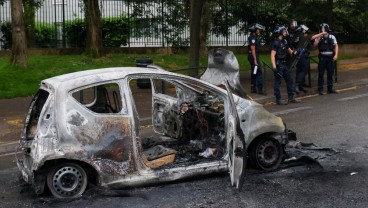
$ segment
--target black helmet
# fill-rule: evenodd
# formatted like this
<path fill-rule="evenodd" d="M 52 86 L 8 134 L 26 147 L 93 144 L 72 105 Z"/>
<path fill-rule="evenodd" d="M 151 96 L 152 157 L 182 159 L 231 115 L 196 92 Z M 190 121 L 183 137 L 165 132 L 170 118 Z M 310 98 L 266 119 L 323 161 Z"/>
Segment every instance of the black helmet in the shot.
<path fill-rule="evenodd" d="M 296 29 L 297 25 L 297 21 L 293 19 L 291 20 L 290 21 L 290 26 L 294 26 Z"/>
<path fill-rule="evenodd" d="M 306 25 L 302 24 L 300 25 L 298 25 L 295 31 L 298 32 L 302 32 L 302 30 L 308 31 L 309 29 Z"/>
<path fill-rule="evenodd" d="M 256 29 L 264 30 L 265 28 L 263 25 L 256 23 L 252 24 L 248 27 L 248 28 L 250 32 L 252 32 L 256 31 Z"/>
<path fill-rule="evenodd" d="M 287 32 L 287 28 L 286 27 L 282 25 L 277 25 L 279 26 L 276 26 L 274 30 L 274 34 L 278 36 L 278 35 L 282 35 L 282 33 L 285 29 Z"/>
<path fill-rule="evenodd" d="M 323 32 L 330 32 L 331 31 L 329 25 L 325 23 L 321 23 L 323 24 L 320 24 L 320 31 Z"/>

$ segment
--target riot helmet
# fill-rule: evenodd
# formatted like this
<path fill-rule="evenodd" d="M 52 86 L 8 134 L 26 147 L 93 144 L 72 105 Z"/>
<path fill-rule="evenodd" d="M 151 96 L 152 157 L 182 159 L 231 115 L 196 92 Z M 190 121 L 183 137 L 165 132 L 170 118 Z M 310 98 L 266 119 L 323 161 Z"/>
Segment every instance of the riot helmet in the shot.
<path fill-rule="evenodd" d="M 254 32 L 257 30 L 255 29 L 263 30 L 266 28 L 262 25 L 258 23 L 253 23 L 255 24 L 251 24 L 248 28 L 250 32 Z"/>
<path fill-rule="evenodd" d="M 297 26 L 297 21 L 293 19 L 290 21 L 290 25 L 291 29 L 295 29 Z"/>
<path fill-rule="evenodd" d="M 285 26 L 281 25 L 277 25 L 274 30 L 275 37 L 276 36 L 283 35 L 283 34 L 284 29 L 287 33 L 287 28 Z"/>
<path fill-rule="evenodd" d="M 329 25 L 327 23 L 324 23 L 320 24 L 320 32 L 331 32 Z"/>
<path fill-rule="evenodd" d="M 306 25 L 302 24 L 297 26 L 295 31 L 298 32 L 302 32 L 304 29 L 306 33 L 309 29 Z"/>

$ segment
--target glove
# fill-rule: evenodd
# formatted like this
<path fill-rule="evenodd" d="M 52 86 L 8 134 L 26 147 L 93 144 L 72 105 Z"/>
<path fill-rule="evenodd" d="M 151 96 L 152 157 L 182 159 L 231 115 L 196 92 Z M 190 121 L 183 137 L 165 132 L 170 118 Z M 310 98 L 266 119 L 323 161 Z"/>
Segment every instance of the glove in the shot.
<path fill-rule="evenodd" d="M 277 75 L 282 78 L 282 75 L 278 72 L 277 68 L 272 68 L 272 71 Z"/>
<path fill-rule="evenodd" d="M 304 49 L 300 48 L 296 50 L 293 52 L 293 55 L 300 55 L 300 56 L 304 53 Z"/>

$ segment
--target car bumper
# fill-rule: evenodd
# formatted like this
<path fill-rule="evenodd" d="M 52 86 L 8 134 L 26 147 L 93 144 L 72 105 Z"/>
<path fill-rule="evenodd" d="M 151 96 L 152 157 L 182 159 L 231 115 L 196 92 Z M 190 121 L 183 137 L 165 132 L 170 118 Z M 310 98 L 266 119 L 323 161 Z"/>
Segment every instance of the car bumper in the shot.
<path fill-rule="evenodd" d="M 29 183 L 30 184 L 34 184 L 34 177 L 33 170 L 32 172 L 29 168 L 28 169 L 25 165 L 22 159 L 17 159 L 17 164 L 18 168 L 21 172 L 23 178 L 25 182 Z"/>

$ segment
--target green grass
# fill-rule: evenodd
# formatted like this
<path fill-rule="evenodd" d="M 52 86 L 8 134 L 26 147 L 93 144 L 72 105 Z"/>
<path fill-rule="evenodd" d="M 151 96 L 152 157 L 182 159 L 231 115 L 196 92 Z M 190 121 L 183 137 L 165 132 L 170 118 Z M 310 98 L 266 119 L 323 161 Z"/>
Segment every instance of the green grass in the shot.
<path fill-rule="evenodd" d="M 144 57 L 144 55 L 136 54 L 108 54 L 107 56 L 97 59 L 92 59 L 82 55 L 67 55 L 29 56 L 29 65 L 27 69 L 23 69 L 18 67 L 12 66 L 9 60 L 9 57 L 0 57 L 0 99 L 30 96 L 36 92 L 39 86 L 40 81 L 47 78 L 62 74 L 90 69 L 109 67 L 130 66 L 136 66 L 135 60 L 140 57 Z M 155 55 L 149 55 L 155 64 L 160 66 L 169 71 L 188 68 L 188 55 L 164 55 L 159 54 Z M 247 58 L 246 54 L 236 55 L 240 66 L 241 71 L 249 70 L 250 67 Z M 200 56 L 200 67 L 204 67 L 207 66 L 207 56 Z M 268 54 L 261 56 L 261 60 L 265 61 L 270 66 L 270 59 Z M 341 59 L 352 58 L 345 55 L 345 57 L 338 57 Z"/>

